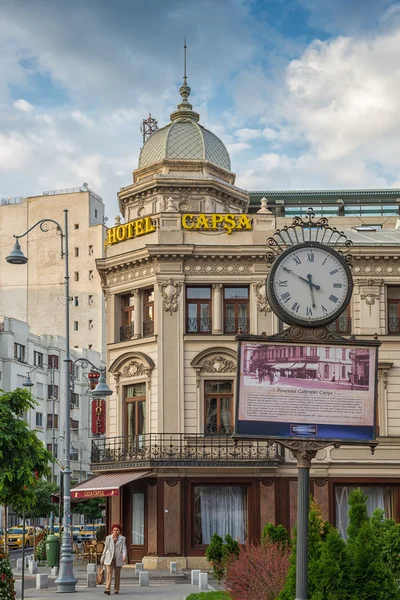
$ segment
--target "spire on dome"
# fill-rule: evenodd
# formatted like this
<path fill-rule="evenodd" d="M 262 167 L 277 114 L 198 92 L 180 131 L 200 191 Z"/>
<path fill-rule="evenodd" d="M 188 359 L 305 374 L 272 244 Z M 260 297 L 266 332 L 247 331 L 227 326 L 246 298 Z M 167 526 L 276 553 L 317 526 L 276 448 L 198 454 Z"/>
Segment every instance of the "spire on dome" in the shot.
<path fill-rule="evenodd" d="M 192 110 L 193 107 L 188 100 L 191 90 L 187 83 L 186 58 L 186 52 L 187 48 L 186 41 L 186 36 L 184 39 L 184 66 L 183 85 L 181 86 L 179 91 L 182 98 L 182 102 L 178 106 L 178 110 L 173 112 L 170 116 L 172 121 L 182 120 L 186 121 L 187 120 L 198 121 L 200 117 L 199 114 Z"/>

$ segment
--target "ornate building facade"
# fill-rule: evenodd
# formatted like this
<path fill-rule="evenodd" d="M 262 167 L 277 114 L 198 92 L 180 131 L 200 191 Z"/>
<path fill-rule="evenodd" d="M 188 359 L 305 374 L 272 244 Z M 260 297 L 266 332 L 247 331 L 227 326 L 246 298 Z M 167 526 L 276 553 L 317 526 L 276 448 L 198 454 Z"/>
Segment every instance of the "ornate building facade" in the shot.
<path fill-rule="evenodd" d="M 219 138 L 198 124 L 199 118 L 188 101 L 190 90 L 185 82 L 180 91 L 182 100 L 167 126 L 155 132 L 144 145 L 132 184 L 119 191 L 120 216 L 108 233 L 105 257 L 96 261 L 106 300 L 107 328 L 107 367 L 113 395 L 108 401 L 107 438 L 93 443 L 91 467 L 98 477 L 80 486 L 89 495 L 108 495 L 108 521 L 122 523 L 127 539 L 130 562 L 143 559 L 146 568 L 164 568 L 171 559 L 186 567 L 203 566 L 205 548 L 215 530 L 222 535 L 228 532 L 241 540 L 256 538 L 267 521 L 292 527 L 296 520 L 297 470 L 293 457 L 279 446 L 255 441 L 232 441 L 237 353 L 235 338 L 236 332 L 271 335 L 284 326 L 272 313 L 265 295 L 267 237 L 310 207 L 331 217 L 331 224 L 343 230 L 354 243 L 353 256 L 354 293 L 349 310 L 333 325 L 337 332 L 362 338 L 378 336 L 380 340 L 377 422 L 380 441 L 374 456 L 365 447 L 326 448 L 313 460 L 311 489 L 323 512 L 345 535 L 348 493 L 353 486 L 363 486 L 370 497 L 370 510 L 380 505 L 388 515 L 400 519 L 400 410 L 397 395 L 400 383 L 400 263 L 398 253 L 400 230 L 396 229 L 399 191 L 280 192 L 249 193 L 236 187 L 228 153 Z M 325 357 L 327 377 L 337 367 Z M 290 364 L 302 364 L 301 356 L 293 358 Z"/>

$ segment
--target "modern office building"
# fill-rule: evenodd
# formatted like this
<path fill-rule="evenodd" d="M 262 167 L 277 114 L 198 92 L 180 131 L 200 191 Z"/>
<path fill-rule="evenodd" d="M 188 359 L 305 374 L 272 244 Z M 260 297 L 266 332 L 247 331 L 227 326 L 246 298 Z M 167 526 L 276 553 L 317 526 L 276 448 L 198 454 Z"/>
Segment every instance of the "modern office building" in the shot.
<path fill-rule="evenodd" d="M 0 313 L 28 323 L 33 334 L 65 335 L 65 297 L 63 285 L 65 264 L 60 255 L 60 237 L 55 224 L 47 223 L 48 232 L 42 232 L 38 226 L 20 240 L 21 247 L 28 259 L 27 264 L 16 267 L 4 260 L 12 249 L 14 242 L 13 234 L 20 235 L 42 219 L 51 219 L 57 222 L 64 228 L 64 208 L 69 210 L 69 246 L 71 347 L 92 349 L 103 353 L 105 336 L 104 299 L 95 263 L 96 258 L 103 256 L 105 230 L 103 200 L 85 184 L 78 188 L 48 191 L 39 196 L 20 198 L 3 198 L 0 202 L 0 235 L 2 241 L 0 251 Z"/>
<path fill-rule="evenodd" d="M 38 404 L 25 415 L 30 429 L 36 430 L 38 437 L 57 460 L 52 466 L 52 478 L 59 486 L 66 450 L 64 442 L 65 436 L 65 365 L 64 361 L 66 352 L 65 338 L 55 335 L 36 335 L 31 332 L 27 323 L 3 315 L 0 319 L 0 389 L 6 392 L 19 388 L 23 388 L 29 372 L 33 386 L 29 388 Z M 88 393 L 90 383 L 88 376 L 91 368 L 84 368 L 77 363 L 71 382 L 72 390 L 70 412 L 71 443 L 70 454 L 72 474 L 71 478 L 74 483 L 87 479 L 90 473 L 90 460 L 91 442 L 95 434 L 93 420 L 92 400 Z M 104 367 L 100 353 L 93 350 L 75 349 L 71 353 L 72 360 L 79 358 L 88 358 L 95 366 Z"/>
<path fill-rule="evenodd" d="M 97 477 L 74 490 L 108 498 L 108 522 L 122 522 L 131 562 L 142 558 L 146 568 L 162 568 L 172 559 L 185 567 L 204 566 L 205 548 L 215 530 L 222 535 L 228 532 L 241 540 L 257 537 L 268 520 L 292 528 L 296 520 L 297 470 L 293 456 L 279 446 L 255 441 L 232 441 L 237 353 L 236 332 L 272 335 L 284 327 L 272 312 L 265 295 L 267 238 L 311 207 L 352 240 L 354 291 L 348 310 L 334 323 L 333 329 L 345 336 L 352 334 L 362 339 L 376 336 L 383 342 L 379 353 L 377 423 L 379 444 L 373 456 L 368 447 L 330 447 L 318 453 L 311 470 L 311 490 L 325 515 L 345 533 L 348 493 L 355 486 L 364 487 L 370 499 L 369 510 L 381 505 L 390 516 L 400 520 L 400 407 L 397 395 L 400 383 L 400 333 L 399 190 L 278 191 L 248 192 L 235 186 L 229 155 L 222 141 L 198 123 L 200 118 L 188 101 L 190 90 L 184 83 L 180 91 L 182 100 L 167 126 L 152 134 L 142 149 L 132 183 L 119 192 L 121 217 L 108 231 L 105 257 L 96 262 L 106 300 L 108 378 L 115 395 L 107 399 L 107 439 L 92 441 L 91 469 Z M 291 376 L 340 377 L 345 384 L 364 385 L 354 377 L 363 371 L 361 356 L 353 367 L 351 355 L 310 354 L 306 348 L 302 356 L 271 355 L 269 367 Z M 257 356 L 248 356 L 248 370 L 256 374 Z"/>

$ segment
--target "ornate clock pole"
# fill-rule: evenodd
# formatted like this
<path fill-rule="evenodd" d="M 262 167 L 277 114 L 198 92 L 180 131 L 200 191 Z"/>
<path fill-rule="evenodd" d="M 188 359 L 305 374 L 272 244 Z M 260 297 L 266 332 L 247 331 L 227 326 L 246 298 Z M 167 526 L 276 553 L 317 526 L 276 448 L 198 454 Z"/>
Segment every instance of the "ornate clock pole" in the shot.
<path fill-rule="evenodd" d="M 298 473 L 296 582 L 296 600 L 308 600 L 308 525 L 310 470 L 312 460 L 318 451 L 330 446 L 337 448 L 344 444 L 370 445 L 372 452 L 377 444 L 375 440 L 375 417 L 377 356 L 380 341 L 340 337 L 328 327 L 342 314 L 351 300 L 353 281 L 350 268 L 352 243 L 345 234 L 330 226 L 326 217 L 316 221 L 313 209 L 308 209 L 306 219 L 294 217 L 292 225 L 279 230 L 267 241 L 268 247 L 267 262 L 271 268 L 266 283 L 266 294 L 271 307 L 278 318 L 290 326 L 279 333 L 271 336 L 238 335 L 239 349 L 235 438 L 268 439 L 289 449 L 297 461 Z M 261 375 L 255 381 L 248 364 Z"/>

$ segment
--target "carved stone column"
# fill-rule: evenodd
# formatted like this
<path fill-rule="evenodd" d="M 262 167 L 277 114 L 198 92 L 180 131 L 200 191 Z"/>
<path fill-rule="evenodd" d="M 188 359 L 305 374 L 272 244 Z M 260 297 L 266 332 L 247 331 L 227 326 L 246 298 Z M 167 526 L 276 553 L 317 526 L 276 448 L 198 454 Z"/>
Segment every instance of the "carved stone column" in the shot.
<path fill-rule="evenodd" d="M 388 384 L 388 373 L 393 364 L 392 362 L 383 362 L 379 361 L 378 366 L 377 404 L 377 436 L 388 436 L 388 392 L 387 388 Z"/>
<path fill-rule="evenodd" d="M 213 316 L 212 314 L 213 320 L 213 334 L 223 334 L 222 313 L 222 290 L 223 286 L 219 283 L 212 284 L 213 292 Z"/>

